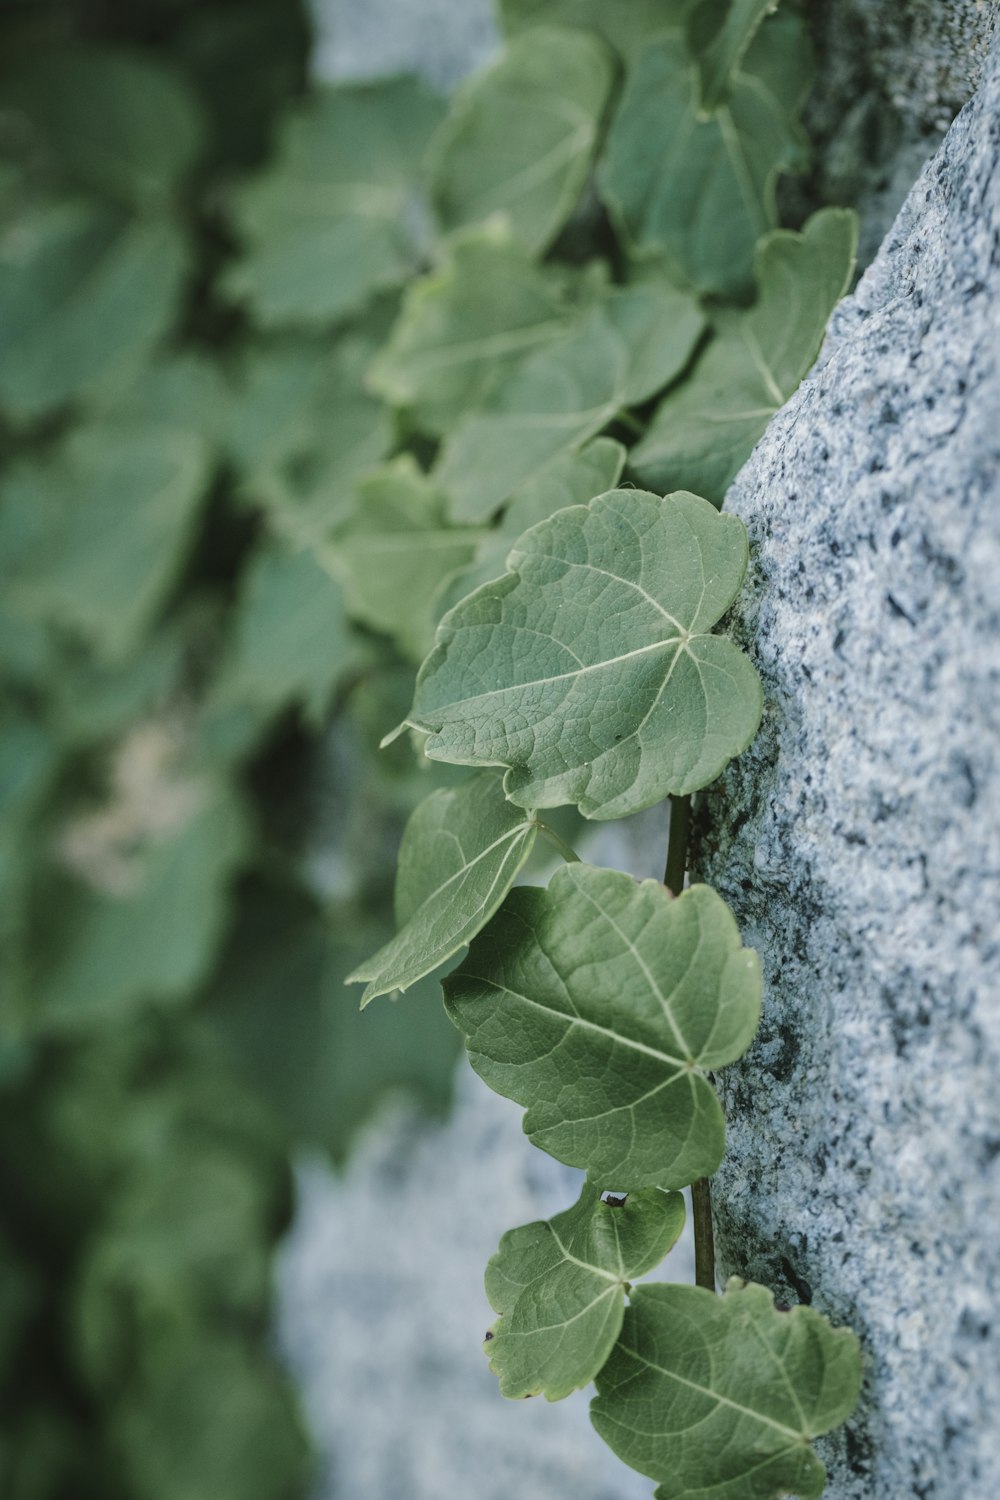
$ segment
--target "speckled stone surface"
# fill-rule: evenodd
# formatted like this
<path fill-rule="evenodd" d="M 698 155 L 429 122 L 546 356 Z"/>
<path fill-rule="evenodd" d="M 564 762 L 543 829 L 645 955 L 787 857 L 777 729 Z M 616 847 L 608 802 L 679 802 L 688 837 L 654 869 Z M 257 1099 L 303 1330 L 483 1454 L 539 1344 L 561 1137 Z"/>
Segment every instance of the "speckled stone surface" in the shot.
<path fill-rule="evenodd" d="M 991 1500 L 1000 1494 L 1000 767 L 1000 46 L 994 48 L 979 89 L 914 187 L 873 266 L 835 315 L 818 368 L 772 424 L 726 501 L 750 528 L 753 569 L 735 624 L 763 674 L 767 711 L 760 738 L 700 807 L 697 869 L 729 899 L 766 968 L 766 1010 L 759 1038 L 747 1059 L 722 1075 L 730 1144 L 715 1193 L 722 1272 L 750 1275 L 857 1328 L 867 1359 L 863 1407 L 849 1428 L 823 1445 L 831 1473 L 828 1500 Z"/>

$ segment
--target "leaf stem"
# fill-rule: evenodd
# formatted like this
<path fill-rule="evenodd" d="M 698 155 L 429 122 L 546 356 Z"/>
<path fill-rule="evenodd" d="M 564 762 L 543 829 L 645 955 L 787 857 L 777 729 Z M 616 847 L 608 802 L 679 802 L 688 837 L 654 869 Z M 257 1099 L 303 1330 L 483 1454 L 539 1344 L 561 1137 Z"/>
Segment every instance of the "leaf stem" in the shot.
<path fill-rule="evenodd" d="M 562 839 L 549 825 L 539 820 L 535 820 L 535 826 L 541 834 L 547 838 L 550 842 L 562 855 L 567 862 L 581 862 L 580 857 L 571 846 Z"/>
<path fill-rule="evenodd" d="M 636 437 L 644 436 L 646 429 L 644 424 L 630 413 L 626 408 L 622 407 L 617 411 L 613 420 L 619 423 L 631 432 Z"/>
<path fill-rule="evenodd" d="M 714 1293 L 716 1289 L 714 1235 L 711 1201 L 711 1189 L 709 1179 L 701 1177 L 691 1185 L 692 1214 L 695 1248 L 695 1281 L 697 1286 L 706 1288 Z"/>
<path fill-rule="evenodd" d="M 716 1292 L 714 1238 L 710 1184 L 708 1178 L 699 1178 L 691 1186 L 692 1214 L 695 1248 L 695 1285 Z M 687 860 L 691 803 L 690 796 L 671 796 L 670 801 L 670 818 L 667 859 L 663 883 L 676 898 L 683 891 Z"/>

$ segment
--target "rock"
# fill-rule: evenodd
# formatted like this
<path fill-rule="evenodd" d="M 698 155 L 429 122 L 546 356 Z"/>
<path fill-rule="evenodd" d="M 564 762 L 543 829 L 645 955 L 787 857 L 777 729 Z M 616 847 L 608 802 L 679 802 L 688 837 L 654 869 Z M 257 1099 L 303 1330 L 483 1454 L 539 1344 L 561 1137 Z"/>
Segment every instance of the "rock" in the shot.
<path fill-rule="evenodd" d="M 726 500 L 751 530 L 752 576 L 736 611 L 735 634 L 754 655 L 765 682 L 766 719 L 755 745 L 700 802 L 694 867 L 728 899 L 766 966 L 766 1010 L 759 1038 L 747 1059 L 722 1074 L 730 1147 L 714 1191 L 721 1270 L 767 1282 L 786 1300 L 807 1300 L 860 1333 L 866 1353 L 866 1384 L 859 1417 L 823 1446 L 831 1471 L 828 1500 L 953 1500 L 1000 1495 L 1000 1359 L 1000 1004 L 997 997 L 1000 931 L 1000 44 L 996 45 L 980 87 L 917 182 L 871 269 L 835 314 L 817 369 L 772 423 Z M 953 13 L 944 30 L 976 6 L 910 6 L 913 13 Z"/>
<path fill-rule="evenodd" d="M 311 0 L 317 36 L 312 59 L 313 74 L 320 79 L 339 80 L 415 71 L 440 89 L 450 89 L 460 79 L 489 60 L 500 43 L 491 0 L 363 0 Z"/>

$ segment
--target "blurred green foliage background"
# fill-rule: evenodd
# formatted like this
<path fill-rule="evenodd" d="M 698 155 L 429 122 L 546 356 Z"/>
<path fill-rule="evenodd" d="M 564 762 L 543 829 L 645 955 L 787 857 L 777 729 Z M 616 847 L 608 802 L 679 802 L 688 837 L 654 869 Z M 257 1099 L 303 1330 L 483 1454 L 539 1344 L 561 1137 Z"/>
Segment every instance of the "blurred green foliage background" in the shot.
<path fill-rule="evenodd" d="M 273 163 L 284 119 L 306 91 L 309 25 L 296 0 L 5 0 L 0 10 L 0 990 L 0 1491 L 7 1500 L 275 1500 L 304 1492 L 311 1460 L 296 1401 L 269 1345 L 270 1257 L 291 1212 L 290 1149 L 300 1140 L 338 1156 L 383 1087 L 405 1084 L 443 1108 L 456 1042 L 439 1004 L 386 1005 L 362 1018 L 342 976 L 390 934 L 394 857 L 402 820 L 434 782 L 416 772 L 407 746 L 374 761 L 371 746 L 405 708 L 413 668 L 391 665 L 346 618 L 339 585 L 300 544 L 330 525 L 330 504 L 392 441 L 387 409 L 361 390 L 360 371 L 395 307 L 388 292 L 355 330 L 350 311 L 369 296 L 370 252 L 362 247 L 360 291 L 349 275 L 310 279 L 310 244 L 282 234 L 294 192 Z M 412 247 L 389 241 L 375 280 L 391 284 L 413 266 Z M 438 101 L 406 84 L 400 107 L 435 123 Z"/>

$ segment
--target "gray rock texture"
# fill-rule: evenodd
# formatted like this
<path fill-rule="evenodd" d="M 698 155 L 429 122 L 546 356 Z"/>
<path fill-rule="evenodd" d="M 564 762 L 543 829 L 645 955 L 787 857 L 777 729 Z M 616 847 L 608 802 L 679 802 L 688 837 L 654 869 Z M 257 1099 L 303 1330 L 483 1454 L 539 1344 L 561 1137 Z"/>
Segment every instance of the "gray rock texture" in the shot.
<path fill-rule="evenodd" d="M 490 59 L 500 43 L 492 0 L 310 0 L 316 31 L 311 69 L 321 79 L 361 78 L 402 71 L 416 71 L 433 85 L 445 90 Z"/>
<path fill-rule="evenodd" d="M 791 1300 L 808 1300 L 861 1334 L 867 1367 L 861 1413 L 825 1446 L 833 1500 L 991 1500 L 1000 1494 L 1000 873 L 1000 45 L 994 47 L 980 87 L 915 185 L 871 269 L 835 314 L 818 367 L 769 428 L 726 501 L 750 528 L 753 571 L 734 624 L 763 674 L 767 712 L 759 738 L 699 808 L 696 869 L 728 899 L 766 967 L 766 1011 L 759 1039 L 745 1061 L 722 1074 L 730 1144 L 715 1192 L 721 1270 L 763 1280 Z M 976 6 L 919 8 L 948 28 Z"/>

